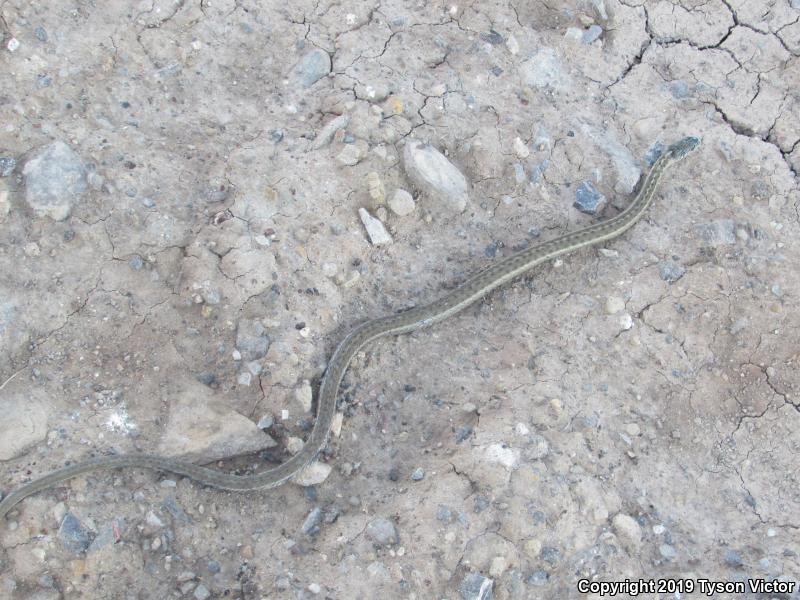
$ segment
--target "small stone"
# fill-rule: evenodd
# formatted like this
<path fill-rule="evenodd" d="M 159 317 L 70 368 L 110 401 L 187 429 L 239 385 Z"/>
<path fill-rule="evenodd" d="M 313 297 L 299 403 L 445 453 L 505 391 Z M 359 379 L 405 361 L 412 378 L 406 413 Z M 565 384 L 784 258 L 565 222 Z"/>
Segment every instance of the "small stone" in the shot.
<path fill-rule="evenodd" d="M 519 136 L 514 139 L 513 145 L 514 151 L 518 158 L 523 159 L 527 158 L 530 154 L 530 150 L 525 143 Z"/>
<path fill-rule="evenodd" d="M 670 92 L 675 98 L 679 99 L 687 97 L 689 94 L 689 86 L 685 81 L 681 80 L 672 80 L 667 86 Z"/>
<path fill-rule="evenodd" d="M 541 553 L 542 547 L 542 542 L 539 540 L 534 538 L 526 541 L 524 548 L 526 553 L 529 557 L 533 559 L 537 559 Z"/>
<path fill-rule="evenodd" d="M 258 320 L 243 319 L 238 322 L 236 340 L 236 347 L 245 359 L 250 361 L 261 358 L 265 356 L 269 347 L 270 342 L 263 325 Z"/>
<path fill-rule="evenodd" d="M 406 216 L 415 210 L 415 202 L 412 195 L 408 191 L 401 189 L 396 189 L 388 201 L 389 208 L 399 216 Z"/>
<path fill-rule="evenodd" d="M 90 544 L 90 539 L 89 532 L 73 513 L 67 513 L 62 521 L 58 531 L 58 538 L 62 544 L 66 549 L 74 554 L 83 554 L 88 548 Z"/>
<path fill-rule="evenodd" d="M 313 536 L 319 533 L 320 527 L 323 520 L 323 510 L 319 507 L 315 507 L 307 516 L 301 527 L 303 533 L 308 536 Z"/>
<path fill-rule="evenodd" d="M 43 26 L 40 25 L 34 28 L 34 34 L 39 41 L 44 42 L 48 41 L 48 34 Z"/>
<path fill-rule="evenodd" d="M 607 201 L 604 195 L 597 190 L 593 183 L 584 180 L 578 187 L 576 191 L 576 197 L 573 206 L 582 212 L 592 215 L 598 214 L 605 208 Z"/>
<path fill-rule="evenodd" d="M 363 146 L 359 144 L 351 143 L 353 144 L 344 144 L 336 158 L 339 163 L 346 166 L 355 166 L 363 159 L 365 154 Z"/>
<path fill-rule="evenodd" d="M 546 571 L 542 570 L 535 570 L 530 574 L 526 580 L 528 584 L 539 587 L 545 585 L 549 579 L 549 575 Z"/>
<path fill-rule="evenodd" d="M 141 270 L 144 266 L 144 262 L 141 256 L 135 255 L 127 262 L 131 269 L 136 270 Z"/>
<path fill-rule="evenodd" d="M 591 44 L 598 39 L 599 39 L 603 32 L 603 28 L 596 24 L 593 24 L 586 29 L 582 34 L 581 42 L 585 44 Z"/>
<path fill-rule="evenodd" d="M 419 467 L 415 469 L 411 475 L 411 479 L 414 481 L 420 481 L 425 478 L 425 473 L 423 469 Z"/>
<path fill-rule="evenodd" d="M 503 556 L 495 556 L 492 560 L 489 570 L 490 576 L 496 579 L 500 578 L 506 570 L 508 565 L 507 559 Z"/>
<path fill-rule="evenodd" d="M 670 560 L 676 557 L 676 552 L 673 546 L 667 544 L 663 544 L 659 546 L 659 552 L 664 559 Z"/>
<path fill-rule="evenodd" d="M 313 393 L 309 380 L 304 380 L 301 385 L 294 390 L 295 399 L 299 402 L 304 412 L 308 412 L 311 411 L 313 398 Z"/>
<path fill-rule="evenodd" d="M 210 598 L 211 594 L 207 587 L 201 583 L 195 588 L 194 592 L 194 596 L 196 600 L 206 600 Z"/>
<path fill-rule="evenodd" d="M 615 314 L 624 310 L 625 306 L 625 301 L 621 297 L 615 296 L 610 296 L 606 299 L 605 308 L 605 312 L 608 314 Z"/>
<path fill-rule="evenodd" d="M 20 47 L 20 43 L 15 37 L 11 37 L 7 43 L 6 45 L 7 49 L 11 52 L 15 52 Z"/>
<path fill-rule="evenodd" d="M 452 211 L 463 212 L 466 208 L 469 197 L 469 185 L 465 176 L 444 155 L 431 145 L 417 140 L 410 140 L 405 146 L 403 153 L 404 168 L 410 179 L 433 200 L 439 203 L 436 207 Z"/>
<path fill-rule="evenodd" d="M 327 146 L 331 141 L 337 132 L 347 127 L 350 122 L 350 114 L 342 114 L 335 118 L 323 127 L 323 129 L 319 132 L 311 145 L 311 150 L 316 150 Z"/>
<path fill-rule="evenodd" d="M 367 537 L 373 541 L 377 546 L 387 546 L 396 544 L 399 540 L 395 525 L 391 520 L 383 517 L 377 517 L 369 522 L 365 530 Z"/>
<path fill-rule="evenodd" d="M 659 265 L 659 274 L 662 280 L 671 284 L 677 281 L 685 274 L 686 270 L 683 266 L 673 261 L 665 261 Z"/>
<path fill-rule="evenodd" d="M 75 203 L 83 198 L 87 190 L 86 170 L 80 157 L 72 148 L 62 141 L 56 141 L 41 149 L 25 165 L 23 171 L 25 178 L 26 200 L 37 215 L 46 216 L 58 221 L 65 220 L 69 215 Z"/>
<path fill-rule="evenodd" d="M 363 208 L 359 208 L 359 215 L 364 226 L 367 231 L 371 243 L 376 246 L 389 244 L 393 242 L 391 235 L 386 230 L 382 222 L 369 214 L 367 210 Z"/>
<path fill-rule="evenodd" d="M 16 167 L 16 162 L 15 158 L 7 156 L 0 156 L 0 177 L 9 177 Z"/>
<path fill-rule="evenodd" d="M 384 185 L 380 178 L 379 173 L 372 171 L 367 174 L 368 191 L 371 198 L 376 205 L 383 204 L 386 198 Z"/>
<path fill-rule="evenodd" d="M 330 465 L 318 461 L 314 461 L 302 470 L 301 472 L 294 476 L 293 480 L 300 486 L 306 487 L 322 483 L 329 475 L 332 469 Z"/>
<path fill-rule="evenodd" d="M 316 48 L 306 54 L 296 63 L 291 72 L 290 78 L 304 88 L 308 88 L 331 72 L 331 59 L 329 54 L 322 49 Z"/>
<path fill-rule="evenodd" d="M 641 434 L 641 430 L 638 424 L 634 423 L 630 423 L 625 426 L 625 430 L 628 435 L 633 436 L 638 436 Z"/>
<path fill-rule="evenodd" d="M 9 195 L 9 191 L 6 186 L 5 182 L 0 181 L 0 220 L 4 219 L 10 212 L 11 206 Z"/>
<path fill-rule="evenodd" d="M 696 230 L 703 242 L 712 247 L 727 245 L 731 245 L 736 243 L 735 222 L 730 219 L 722 219 L 696 226 Z"/>
<path fill-rule="evenodd" d="M 725 553 L 724 557 L 725 563 L 729 566 L 734 568 L 738 568 L 743 566 L 744 562 L 740 554 L 736 550 L 729 549 Z"/>
<path fill-rule="evenodd" d="M 639 546 L 642 540 L 642 531 L 638 522 L 633 518 L 623 513 L 619 513 L 613 517 L 612 524 L 615 532 L 624 544 L 634 548 Z"/>
<path fill-rule="evenodd" d="M 445 523 L 450 523 L 453 517 L 451 509 L 447 506 L 443 505 L 439 505 L 437 509 L 437 519 Z"/>
<path fill-rule="evenodd" d="M 462 600 L 492 600 L 493 580 L 485 577 L 478 573 L 470 573 L 464 579 L 459 589 Z"/>
<path fill-rule="evenodd" d="M 273 426 L 274 422 L 274 417 L 270 414 L 266 414 L 261 417 L 257 424 L 258 428 L 263 430 L 268 429 Z"/>
<path fill-rule="evenodd" d="M 308 589 L 312 594 L 317 595 L 321 593 L 322 589 L 320 585 L 316 583 L 313 583 L 309 584 Z"/>
<path fill-rule="evenodd" d="M 329 277 L 334 277 L 337 273 L 338 268 L 336 264 L 331 262 L 327 262 L 322 264 L 322 272 L 324 276 Z"/>
<path fill-rule="evenodd" d="M 252 381 L 252 374 L 246 371 L 239 372 L 237 379 L 237 383 L 245 387 L 250 385 Z"/>

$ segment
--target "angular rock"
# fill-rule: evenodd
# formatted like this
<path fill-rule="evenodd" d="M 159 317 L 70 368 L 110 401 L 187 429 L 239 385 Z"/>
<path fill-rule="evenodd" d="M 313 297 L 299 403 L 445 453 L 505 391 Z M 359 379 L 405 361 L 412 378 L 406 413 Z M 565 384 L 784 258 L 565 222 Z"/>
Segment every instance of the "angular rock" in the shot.
<path fill-rule="evenodd" d="M 442 154 L 433 146 L 417 140 L 412 140 L 405 144 L 403 155 L 405 171 L 414 184 L 424 192 L 434 201 L 438 202 L 442 208 L 449 212 L 464 212 L 469 196 L 469 184 L 465 176 Z"/>
<path fill-rule="evenodd" d="M 294 482 L 300 486 L 307 487 L 320 484 L 328 477 L 332 469 L 330 465 L 318 461 L 314 461 L 297 474 L 293 479 Z"/>
<path fill-rule="evenodd" d="M 269 348 L 269 338 L 263 325 L 258 320 L 242 319 L 239 323 L 237 328 L 236 345 L 237 349 L 245 360 L 250 361 L 259 359 L 265 356 Z"/>
<path fill-rule="evenodd" d="M 89 532 L 83 525 L 77 517 L 71 513 L 67 513 L 62 521 L 58 531 L 58 539 L 66 549 L 74 554 L 84 554 L 89 547 L 91 543 Z"/>
<path fill-rule="evenodd" d="M 376 218 L 371 216 L 367 210 L 363 208 L 359 208 L 359 215 L 364 226 L 367 231 L 371 243 L 376 246 L 389 244 L 393 242 L 393 238 L 391 236 L 386 230 L 382 222 Z"/>
<path fill-rule="evenodd" d="M 293 80 L 303 88 L 308 88 L 331 72 L 331 59 L 329 54 L 322 49 L 316 48 L 303 55 L 292 69 L 290 77 Z"/>
<path fill-rule="evenodd" d="M 585 181 L 580 184 L 576 190 L 576 198 L 572 206 L 587 214 L 595 215 L 601 212 L 607 203 L 605 196 L 597 190 L 595 186 L 589 181 Z"/>
<path fill-rule="evenodd" d="M 172 402 L 168 421 L 159 448 L 159 453 L 203 464 L 224 458 L 255 452 L 275 446 L 276 442 L 246 417 L 220 404 L 208 387 L 191 380 L 187 380 L 181 384 L 176 397 Z"/>
<path fill-rule="evenodd" d="M 470 573 L 464 579 L 459 589 L 462 600 L 492 600 L 493 580 L 485 577 L 477 573 Z"/>
<path fill-rule="evenodd" d="M 369 522 L 366 528 L 365 532 L 368 538 L 376 544 L 380 546 L 388 546 L 397 543 L 399 539 L 395 525 L 391 520 L 383 517 L 377 517 Z"/>
<path fill-rule="evenodd" d="M 64 220 L 68 217 L 74 205 L 82 199 L 88 189 L 85 166 L 81 158 L 72 148 L 62 141 L 55 141 L 37 152 L 25 165 L 23 171 L 26 189 L 26 200 L 38 216 L 48 216 L 57 221 Z"/>

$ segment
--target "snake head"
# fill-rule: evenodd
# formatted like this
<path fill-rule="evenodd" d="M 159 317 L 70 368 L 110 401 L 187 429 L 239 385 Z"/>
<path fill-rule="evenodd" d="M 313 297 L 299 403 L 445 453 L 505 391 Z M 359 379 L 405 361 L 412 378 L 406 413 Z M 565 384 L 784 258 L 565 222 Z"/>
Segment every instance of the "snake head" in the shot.
<path fill-rule="evenodd" d="M 675 159 L 682 159 L 697 148 L 700 144 L 700 138 L 691 136 L 684 138 L 668 147 L 667 152 Z"/>

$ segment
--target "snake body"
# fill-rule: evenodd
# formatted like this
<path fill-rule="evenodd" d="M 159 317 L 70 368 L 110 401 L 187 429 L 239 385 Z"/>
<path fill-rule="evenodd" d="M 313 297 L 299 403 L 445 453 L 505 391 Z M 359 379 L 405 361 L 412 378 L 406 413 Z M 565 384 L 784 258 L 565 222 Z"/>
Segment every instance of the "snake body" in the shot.
<path fill-rule="evenodd" d="M 533 246 L 512 255 L 475 274 L 455 289 L 432 303 L 366 322 L 356 327 L 339 343 L 330 360 L 319 389 L 316 420 L 309 437 L 300 451 L 280 465 L 257 474 L 244 476 L 229 474 L 187 462 L 155 455 L 131 454 L 96 457 L 56 470 L 17 489 L 0 501 L 0 518 L 6 515 L 15 505 L 28 496 L 82 474 L 100 469 L 123 468 L 146 468 L 188 477 L 199 483 L 217 488 L 240 491 L 272 488 L 281 485 L 309 465 L 326 445 L 336 410 L 336 398 L 342 378 L 353 356 L 366 344 L 380 337 L 408 332 L 442 321 L 485 296 L 493 290 L 541 263 L 572 251 L 618 237 L 637 222 L 651 203 L 664 172 L 672 165 L 694 150 L 701 141 L 695 137 L 687 137 L 668 147 L 654 163 L 629 206 L 613 217 L 560 237 Z"/>

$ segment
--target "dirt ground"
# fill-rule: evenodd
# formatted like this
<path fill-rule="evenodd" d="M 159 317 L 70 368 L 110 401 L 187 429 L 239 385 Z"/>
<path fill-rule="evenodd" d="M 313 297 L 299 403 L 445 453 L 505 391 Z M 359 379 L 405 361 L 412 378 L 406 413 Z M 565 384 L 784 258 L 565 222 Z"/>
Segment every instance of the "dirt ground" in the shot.
<path fill-rule="evenodd" d="M 176 477 L 140 470 L 97 471 L 24 500 L 0 525 L 0 598 L 495 599 L 609 597 L 579 591 L 579 582 L 650 580 L 665 587 L 640 598 L 701 598 L 700 583 L 800 579 L 800 273 L 800 94 L 800 3 L 796 0 L 572 0 L 491 2 L 176 0 L 2 0 L 0 15 L 0 487 L 5 493 L 63 464 L 100 454 L 147 451 L 187 457 L 244 475 L 277 464 L 297 449 L 313 423 L 315 389 L 335 344 L 354 324 L 437 298 L 470 274 L 526 246 L 607 218 L 626 205 L 640 176 L 661 149 L 688 134 L 703 138 L 699 150 L 669 171 L 647 216 L 621 238 L 544 265 L 434 328 L 379 341 L 359 354 L 346 375 L 334 435 L 306 482 L 255 493 L 225 493 Z M 413 174 L 414 147 L 435 162 L 432 180 Z M 716 593 L 717 598 L 800 598 L 795 593 Z"/>

